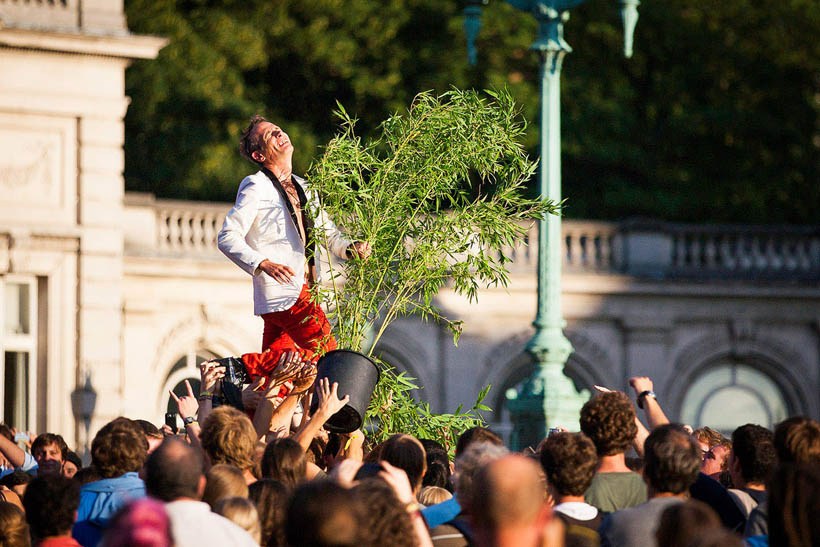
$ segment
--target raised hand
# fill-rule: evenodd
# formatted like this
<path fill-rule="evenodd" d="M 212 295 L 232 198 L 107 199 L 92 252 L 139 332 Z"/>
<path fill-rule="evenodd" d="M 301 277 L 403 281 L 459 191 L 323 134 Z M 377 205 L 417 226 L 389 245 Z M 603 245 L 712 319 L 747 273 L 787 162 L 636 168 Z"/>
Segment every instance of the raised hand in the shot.
<path fill-rule="evenodd" d="M 185 380 L 185 383 L 187 391 L 187 395 L 185 395 L 180 398 L 172 391 L 169 392 L 177 404 L 179 415 L 183 420 L 188 417 L 196 417 L 199 406 L 197 399 L 194 395 L 192 388 L 188 380 Z"/>
<path fill-rule="evenodd" d="M 292 379 L 293 385 L 293 390 L 290 394 L 300 394 L 310 389 L 313 385 L 317 375 L 317 368 L 315 364 L 307 362 L 300 369 Z"/>
<path fill-rule="evenodd" d="M 327 419 L 343 408 L 350 401 L 350 395 L 345 395 L 341 400 L 338 396 L 338 382 L 333 382 L 332 387 L 328 378 L 323 378 L 319 381 L 317 390 L 318 404 L 317 413 L 321 412 L 324 418 Z"/>
<path fill-rule="evenodd" d="M 200 392 L 210 393 L 211 394 L 218 393 L 220 390 L 222 377 L 223 379 L 225 375 L 225 367 L 213 361 L 207 361 L 199 365 L 201 378 L 201 383 Z"/>
<path fill-rule="evenodd" d="M 270 377 L 271 385 L 268 389 L 272 389 L 272 385 L 280 386 L 297 374 L 303 365 L 303 361 L 300 353 L 296 351 L 289 351 L 283 353 L 272 372 Z"/>
<path fill-rule="evenodd" d="M 242 402 L 244 407 L 249 410 L 256 409 L 261 399 L 265 397 L 266 392 L 262 389 L 266 381 L 266 377 L 260 377 L 244 388 L 241 393 Z"/>

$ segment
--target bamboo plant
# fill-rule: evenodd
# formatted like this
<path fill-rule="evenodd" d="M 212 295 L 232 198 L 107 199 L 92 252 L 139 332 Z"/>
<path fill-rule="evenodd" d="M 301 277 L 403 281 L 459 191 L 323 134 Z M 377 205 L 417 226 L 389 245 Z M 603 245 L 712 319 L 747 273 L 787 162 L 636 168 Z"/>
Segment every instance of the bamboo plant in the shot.
<path fill-rule="evenodd" d="M 406 112 L 391 116 L 381 124 L 379 136 L 365 142 L 355 132 L 356 122 L 339 103 L 336 114 L 340 120 L 340 130 L 309 170 L 307 181 L 328 215 L 351 237 L 372 244 L 372 254 L 368 260 L 353 259 L 341 264 L 330 264 L 330 279 L 314 288 L 314 295 L 327 309 L 339 347 L 361 352 L 378 361 L 378 344 L 389 325 L 399 317 L 413 315 L 446 326 L 456 345 L 462 330 L 462 322 L 448 319 L 435 304 L 435 295 L 445 286 L 473 301 L 482 287 L 508 284 L 507 258 L 501 251 L 523 238 L 529 222 L 559 211 L 557 203 L 526 197 L 525 185 L 537 168 L 520 145 L 526 126 L 508 92 L 452 91 L 437 96 L 428 92 L 419 94 Z M 482 391 L 470 411 L 434 416 L 427 405 L 412 399 L 413 379 L 385 367 L 366 417 L 378 440 L 400 430 L 429 438 L 438 436 L 448 447 L 461 430 L 483 422 L 479 410 L 490 410 L 480 403 L 489 388 Z M 317 246 L 327 248 L 323 230 L 316 230 Z"/>

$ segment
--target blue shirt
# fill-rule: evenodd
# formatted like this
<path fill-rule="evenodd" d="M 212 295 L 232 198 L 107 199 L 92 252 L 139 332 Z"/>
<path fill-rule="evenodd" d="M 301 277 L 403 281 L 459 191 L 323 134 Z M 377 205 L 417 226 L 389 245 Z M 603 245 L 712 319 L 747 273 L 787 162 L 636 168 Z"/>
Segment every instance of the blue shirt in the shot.
<path fill-rule="evenodd" d="M 438 504 L 427 507 L 421 510 L 421 513 L 427 523 L 429 530 L 452 520 L 461 512 L 461 508 L 455 497 Z"/>

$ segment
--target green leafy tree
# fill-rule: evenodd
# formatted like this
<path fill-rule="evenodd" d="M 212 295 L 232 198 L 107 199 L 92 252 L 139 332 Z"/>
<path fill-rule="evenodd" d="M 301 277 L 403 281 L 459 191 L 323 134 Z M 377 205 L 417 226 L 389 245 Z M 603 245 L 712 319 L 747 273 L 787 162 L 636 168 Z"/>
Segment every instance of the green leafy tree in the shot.
<path fill-rule="evenodd" d="M 324 211 L 355 239 L 370 242 L 374 253 L 366 260 L 352 259 L 334 271 L 332 261 L 329 284 L 314 286 L 314 298 L 326 305 L 339 347 L 377 357 L 377 344 L 395 318 L 412 315 L 449 327 L 455 344 L 461 332 L 461 322 L 448 319 L 436 306 L 433 299 L 444 286 L 474 301 L 480 287 L 508 283 L 505 250 L 522 237 L 528 224 L 558 209 L 550 202 L 525 197 L 523 189 L 535 170 L 520 142 L 525 126 L 508 93 L 490 93 L 487 99 L 475 92 L 454 90 L 439 96 L 424 92 L 416 97 L 407 113 L 393 115 L 381 124 L 378 138 L 364 140 L 355 133 L 356 122 L 339 106 L 342 129 L 308 173 L 309 187 L 321 198 Z M 377 439 L 402 430 L 422 437 L 446 430 L 455 434 L 474 424 L 486 389 L 468 414 L 433 416 L 426 405 L 417 403 L 407 394 L 411 388 L 401 375 L 384 373 L 367 417 L 376 427 Z M 323 229 L 314 232 L 319 248 L 328 247 Z"/>
<path fill-rule="evenodd" d="M 763 4 L 746 0 L 719 2 L 673 0 L 642 3 L 633 60 L 621 59 L 621 32 L 614 0 L 590 0 L 574 10 L 564 32 L 574 50 L 564 62 L 562 107 L 565 214 L 572 217 L 611 218 L 644 215 L 677 220 L 815 223 L 820 214 L 820 40 L 820 3 L 810 0 L 789 0 Z M 172 40 L 155 61 L 138 61 L 127 73 L 127 91 L 133 100 L 126 119 L 126 180 L 128 189 L 154 192 L 163 197 L 232 200 L 238 181 L 251 169 L 235 152 L 239 133 L 251 113 L 262 112 L 284 125 L 297 145 L 295 167 L 303 172 L 334 134 L 332 112 L 338 99 L 359 120 L 358 131 L 364 136 L 377 135 L 379 122 L 405 106 L 419 90 L 446 91 L 452 84 L 460 88 L 508 88 L 528 120 L 537 119 L 538 99 L 537 59 L 528 49 L 535 35 L 535 19 L 495 0 L 485 9 L 477 67 L 467 66 L 459 2 L 452 0 L 277 0 L 125 0 L 131 31 L 167 36 Z M 530 153 L 536 152 L 537 131 L 530 131 L 523 140 Z"/>

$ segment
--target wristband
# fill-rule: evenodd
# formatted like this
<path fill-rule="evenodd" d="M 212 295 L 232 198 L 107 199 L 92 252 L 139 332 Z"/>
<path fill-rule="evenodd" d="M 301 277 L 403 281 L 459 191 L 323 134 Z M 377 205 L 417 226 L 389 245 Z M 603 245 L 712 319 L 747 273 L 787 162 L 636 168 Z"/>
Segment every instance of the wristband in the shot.
<path fill-rule="evenodd" d="M 183 419 L 184 426 L 185 425 L 186 426 L 199 423 L 195 417 L 190 416 Z"/>
<path fill-rule="evenodd" d="M 420 512 L 421 508 L 420 504 L 416 502 L 410 502 L 405 506 L 405 510 L 410 514 L 414 514 L 415 513 Z"/>
<path fill-rule="evenodd" d="M 657 400 L 657 397 L 654 391 L 650 390 L 645 390 L 638 395 L 636 401 L 639 408 L 644 409 L 644 399 L 647 397 L 651 397 Z"/>
<path fill-rule="evenodd" d="M 201 391 L 198 397 L 198 400 L 208 399 L 212 399 L 213 397 L 213 393 L 208 391 Z"/>

